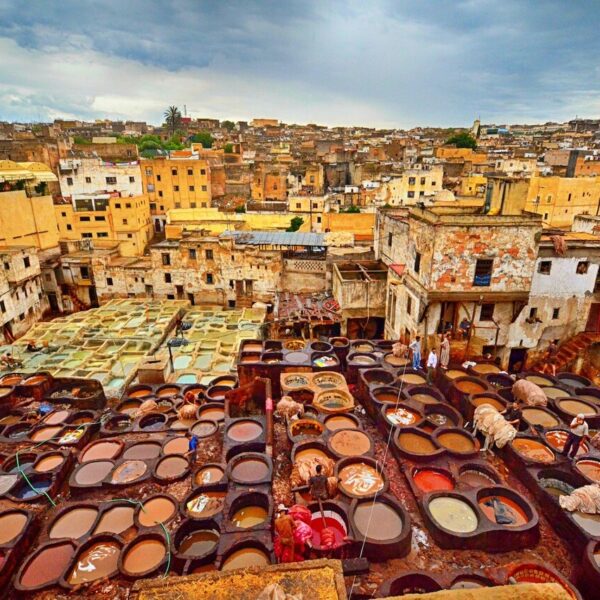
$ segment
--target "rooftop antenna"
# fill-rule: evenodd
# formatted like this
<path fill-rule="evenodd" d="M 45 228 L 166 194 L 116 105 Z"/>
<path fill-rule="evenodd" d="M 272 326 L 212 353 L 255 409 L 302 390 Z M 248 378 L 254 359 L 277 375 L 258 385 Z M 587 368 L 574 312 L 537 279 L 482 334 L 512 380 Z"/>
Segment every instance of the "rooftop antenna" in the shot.
<path fill-rule="evenodd" d="M 184 106 L 184 116 L 187 117 L 187 107 L 185 103 Z"/>

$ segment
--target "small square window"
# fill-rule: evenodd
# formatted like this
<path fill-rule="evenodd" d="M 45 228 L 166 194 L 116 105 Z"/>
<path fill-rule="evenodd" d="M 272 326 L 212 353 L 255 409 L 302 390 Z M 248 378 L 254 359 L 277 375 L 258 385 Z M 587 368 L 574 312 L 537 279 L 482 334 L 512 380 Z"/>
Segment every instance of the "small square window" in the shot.
<path fill-rule="evenodd" d="M 552 317 L 553 320 L 559 319 L 560 312 L 560 308 L 553 308 Z"/>
<path fill-rule="evenodd" d="M 28 257 L 24 257 L 23 260 L 24 264 L 24 268 L 29 268 L 31 265 L 30 258 Z"/>
<path fill-rule="evenodd" d="M 296 203 L 296 209 L 301 209 L 301 203 Z"/>
<path fill-rule="evenodd" d="M 159 181 L 160 183 L 161 179 L 161 175 L 159 173 L 156 178 L 158 182 Z"/>
<path fill-rule="evenodd" d="M 179 187 L 178 185 L 174 185 L 174 191 L 177 192 L 179 191 Z"/>
<path fill-rule="evenodd" d="M 589 261 L 579 261 L 577 265 L 576 272 L 578 274 L 587 274 L 589 267 Z"/>
<path fill-rule="evenodd" d="M 480 321 L 493 321 L 494 310 L 496 305 L 492 303 L 486 303 L 481 305 L 480 312 Z"/>
<path fill-rule="evenodd" d="M 192 260 L 196 260 L 196 249 L 190 248 L 188 252 L 189 254 L 189 259 Z"/>
<path fill-rule="evenodd" d="M 208 249 L 206 250 L 205 251 L 205 256 L 207 260 L 213 260 L 214 257 L 212 249 Z"/>
<path fill-rule="evenodd" d="M 407 193 L 407 197 L 410 198 L 414 198 L 415 196 L 415 195 L 414 191 L 408 191 Z"/>
<path fill-rule="evenodd" d="M 190 208 L 196 208 L 196 202 L 190 202 Z"/>
<path fill-rule="evenodd" d="M 193 174 L 193 169 L 189 168 L 187 170 L 187 174 L 188 176 L 192 176 Z"/>
<path fill-rule="evenodd" d="M 416 178 L 414 177 L 409 177 L 408 181 L 408 185 L 415 185 L 416 181 Z"/>
<path fill-rule="evenodd" d="M 412 298 L 411 296 L 407 294 L 406 310 L 407 314 L 411 315 L 412 313 Z"/>
<path fill-rule="evenodd" d="M 159 197 L 163 197 L 163 193 L 162 191 L 158 191 L 158 195 Z"/>
<path fill-rule="evenodd" d="M 177 209 L 181 208 L 181 203 L 179 202 L 175 202 L 174 207 L 175 205 L 176 210 Z"/>
<path fill-rule="evenodd" d="M 416 252 L 415 255 L 414 269 L 415 273 L 419 273 L 420 271 L 421 254 L 418 252 Z"/>
<path fill-rule="evenodd" d="M 166 266 L 170 265 L 171 263 L 170 255 L 167 253 L 162 253 L 161 256 L 163 265 Z"/>
<path fill-rule="evenodd" d="M 192 185 L 189 186 L 189 191 L 193 192 L 195 189 L 196 188 Z"/>
<path fill-rule="evenodd" d="M 207 273 L 206 276 L 206 282 L 208 285 L 212 285 L 214 282 L 212 273 Z"/>
<path fill-rule="evenodd" d="M 107 286 L 113 286 L 113 278 L 111 277 L 107 277 L 106 280 Z"/>
<path fill-rule="evenodd" d="M 171 170 L 172 176 L 177 176 L 178 172 L 177 173 L 177 169 L 173 169 Z"/>
<path fill-rule="evenodd" d="M 134 236 L 130 233 L 128 233 L 127 236 L 128 239 L 130 239 Z"/>
<path fill-rule="evenodd" d="M 531 307 L 529 313 L 529 320 L 533 320 L 537 318 L 537 311 L 538 311 L 537 307 Z"/>
<path fill-rule="evenodd" d="M 164 275 L 164 279 L 166 283 L 171 283 L 172 279 L 171 278 L 171 274 L 169 273 L 165 273 Z"/>
<path fill-rule="evenodd" d="M 66 214 L 66 213 L 67 212 L 61 212 L 61 216 L 64 217 L 68 216 Z"/>
<path fill-rule="evenodd" d="M 108 185 L 116 185 L 117 183 L 117 178 L 115 177 L 107 177 L 105 178 L 107 186 Z"/>
<path fill-rule="evenodd" d="M 202 175 L 206 175 L 206 171 L 205 169 L 201 169 L 200 174 Z"/>
<path fill-rule="evenodd" d="M 128 224 L 128 220 L 126 219 L 122 219 L 122 223 L 123 225 L 127 225 Z"/>
<path fill-rule="evenodd" d="M 66 228 L 69 232 L 70 231 L 72 230 L 72 226 L 71 224 L 67 224 Z"/>
<path fill-rule="evenodd" d="M 492 259 L 478 259 L 476 262 L 474 278 L 473 283 L 474 286 L 490 286 L 491 284 L 493 261 Z"/>
<path fill-rule="evenodd" d="M 426 179 L 425 177 L 421 177 L 420 180 L 420 185 L 425 185 L 426 183 Z"/>
<path fill-rule="evenodd" d="M 208 191 L 207 190 L 207 186 L 203 185 L 202 187 L 201 185 L 201 190 L 204 192 Z"/>
<path fill-rule="evenodd" d="M 128 209 L 132 208 L 132 207 L 131 203 L 127 203 L 126 202 L 125 207 Z"/>
<path fill-rule="evenodd" d="M 129 176 L 129 181 L 130 183 L 134 183 L 135 181 L 135 177 L 133 176 Z"/>
<path fill-rule="evenodd" d="M 90 182 L 91 184 L 91 177 L 85 177 L 85 182 L 89 184 Z"/>
<path fill-rule="evenodd" d="M 115 206 L 116 209 L 120 209 L 121 208 L 121 204 L 120 203 L 116 203 Z"/>
<path fill-rule="evenodd" d="M 68 177 L 67 180 L 67 185 L 72 186 L 73 184 L 73 179 L 72 177 Z"/>
<path fill-rule="evenodd" d="M 543 274 L 549 274 L 551 273 L 552 261 L 550 260 L 544 260 L 539 262 L 538 267 L 538 273 Z"/>

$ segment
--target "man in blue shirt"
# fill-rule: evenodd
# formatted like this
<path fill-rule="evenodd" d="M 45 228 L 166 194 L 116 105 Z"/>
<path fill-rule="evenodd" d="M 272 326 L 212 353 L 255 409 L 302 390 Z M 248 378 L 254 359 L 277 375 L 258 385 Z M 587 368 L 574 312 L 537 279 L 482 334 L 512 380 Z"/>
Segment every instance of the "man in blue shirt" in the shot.
<path fill-rule="evenodd" d="M 198 438 L 196 435 L 192 435 L 192 436 L 189 441 L 188 449 L 188 453 L 187 454 L 191 456 L 192 463 L 196 461 L 196 457 L 198 444 Z"/>

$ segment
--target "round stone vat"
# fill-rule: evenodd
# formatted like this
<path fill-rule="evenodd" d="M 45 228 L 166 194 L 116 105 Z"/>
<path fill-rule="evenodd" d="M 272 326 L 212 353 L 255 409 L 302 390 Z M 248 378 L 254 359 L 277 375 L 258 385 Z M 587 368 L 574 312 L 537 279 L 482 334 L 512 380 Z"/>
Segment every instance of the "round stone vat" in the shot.
<path fill-rule="evenodd" d="M 411 475 L 414 486 L 423 494 L 438 491 L 451 491 L 455 488 L 455 484 L 453 476 L 448 470 L 440 468 L 423 468 L 419 467 L 413 469 Z"/>
<path fill-rule="evenodd" d="M 138 459 L 121 460 L 113 470 L 108 480 L 111 485 L 122 486 L 138 483 L 146 479 L 151 475 L 151 471 L 146 461 Z"/>
<path fill-rule="evenodd" d="M 243 418 L 234 421 L 228 425 L 225 434 L 230 443 L 239 444 L 254 442 L 259 441 L 264 436 L 264 428 L 262 423 L 257 420 L 247 418 Z"/>
<path fill-rule="evenodd" d="M 112 417 L 102 426 L 101 431 L 105 434 L 110 435 L 114 435 L 119 433 L 123 433 L 131 429 L 133 422 L 130 415 L 123 414 L 121 415 L 116 415 Z"/>
<path fill-rule="evenodd" d="M 437 579 L 428 572 L 420 571 L 411 571 L 383 582 L 378 590 L 377 595 L 382 598 L 412 594 L 424 594 L 433 593 L 444 589 Z"/>
<path fill-rule="evenodd" d="M 416 409 L 408 406 L 403 406 L 401 402 L 398 406 L 390 405 L 383 405 L 380 410 L 385 422 L 392 426 L 402 427 L 413 426 L 418 426 L 423 420 L 423 414 Z"/>
<path fill-rule="evenodd" d="M 333 347 L 330 343 L 319 341 L 314 341 L 310 343 L 309 348 L 311 351 L 321 353 L 330 353 L 333 351 Z"/>
<path fill-rule="evenodd" d="M 553 386 L 557 384 L 558 380 L 551 376 L 546 374 L 542 374 L 538 372 L 523 372 L 518 375 L 518 379 L 525 379 L 539 386 Z"/>
<path fill-rule="evenodd" d="M 531 562 L 514 564 L 509 565 L 506 574 L 506 582 L 512 579 L 518 583 L 557 583 L 575 600 L 581 600 L 581 597 L 574 587 L 556 571 L 549 566 Z"/>
<path fill-rule="evenodd" d="M 491 373 L 483 376 L 482 378 L 487 384 L 493 388 L 511 387 L 514 382 L 511 377 L 507 374 L 501 373 Z"/>
<path fill-rule="evenodd" d="M 469 373 L 475 377 L 479 377 L 481 378 L 491 374 L 500 374 L 501 370 L 496 364 L 488 362 L 481 362 L 483 363 L 478 363 L 468 368 Z"/>
<path fill-rule="evenodd" d="M 313 406 L 316 407 L 319 413 L 330 414 L 336 414 L 351 411 L 354 407 L 354 400 L 352 396 L 348 391 L 341 389 L 333 389 L 331 390 L 323 390 L 315 394 L 313 401 Z"/>
<path fill-rule="evenodd" d="M 240 364 L 246 364 L 261 363 L 261 352 L 256 352 L 242 351 L 239 360 Z"/>
<path fill-rule="evenodd" d="M 400 388 L 392 386 L 380 386 L 371 388 L 370 395 L 372 400 L 379 406 L 383 404 L 391 405 L 395 405 L 401 402 L 405 397 Z"/>
<path fill-rule="evenodd" d="M 153 527 L 161 523 L 166 524 L 177 515 L 179 507 L 177 500 L 173 497 L 167 494 L 159 494 L 142 500 L 143 505 L 136 508 L 134 515 L 134 523 L 140 527 Z"/>
<path fill-rule="evenodd" d="M 156 458 L 160 455 L 162 448 L 161 443 L 156 441 L 145 441 L 141 442 L 135 443 L 126 448 L 122 455 L 123 459 L 132 460 L 151 460 Z"/>
<path fill-rule="evenodd" d="M 185 455 L 189 450 L 189 437 L 182 435 L 169 438 L 163 443 L 162 450 L 162 454 L 166 456 L 175 455 Z"/>
<path fill-rule="evenodd" d="M 597 591 L 600 586 L 600 541 L 596 540 L 591 540 L 587 545 L 584 553 L 581 566 L 583 572 L 578 584 L 581 590 L 587 597 L 592 598 L 597 595 Z"/>
<path fill-rule="evenodd" d="M 431 434 L 438 444 L 452 454 L 464 457 L 472 456 L 476 455 L 479 450 L 479 442 L 468 432 L 460 428 L 442 428 Z"/>
<path fill-rule="evenodd" d="M 57 584 L 71 564 L 76 550 L 76 543 L 70 540 L 45 542 L 25 558 L 14 579 L 13 584 L 16 590 L 20 592 L 32 592 L 44 589 Z"/>
<path fill-rule="evenodd" d="M 29 435 L 29 438 L 31 441 L 36 443 L 47 442 L 51 440 L 58 439 L 61 437 L 64 430 L 64 427 L 60 425 L 54 425 L 52 426 L 44 426 L 38 427 L 32 430 Z"/>
<path fill-rule="evenodd" d="M 541 388 L 544 393 L 549 400 L 555 399 L 566 398 L 571 396 L 572 392 L 565 387 L 561 386 L 545 386 Z"/>
<path fill-rule="evenodd" d="M 431 386 L 416 386 L 406 389 L 407 397 L 412 400 L 420 403 L 423 405 L 434 405 L 444 401 L 444 396 L 435 388 Z"/>
<path fill-rule="evenodd" d="M 577 398 L 579 398 L 596 404 L 600 404 L 600 388 L 593 386 L 577 388 Z"/>
<path fill-rule="evenodd" d="M 364 339 L 357 339 L 359 340 L 354 340 L 350 342 L 351 351 L 356 352 L 373 352 L 375 349 L 375 345 L 372 341 Z"/>
<path fill-rule="evenodd" d="M 325 430 L 325 425 L 322 423 L 314 419 L 298 419 L 300 420 L 291 421 L 288 427 L 288 437 L 292 443 L 299 441 L 306 438 L 320 438 L 323 434 Z"/>
<path fill-rule="evenodd" d="M 96 523 L 99 513 L 97 506 L 90 503 L 77 503 L 60 510 L 53 518 L 48 527 L 48 537 L 51 539 L 59 539 L 63 538 L 72 539 L 77 539 L 81 538 L 90 532 Z"/>
<path fill-rule="evenodd" d="M 232 389 L 238 386 L 238 380 L 237 376 L 233 375 L 221 375 L 211 380 L 210 384 L 214 386 L 220 386 L 225 387 L 229 389 Z"/>
<path fill-rule="evenodd" d="M 508 488 L 499 486 L 481 488 L 477 493 L 477 501 L 480 508 L 485 517 L 492 523 L 503 527 L 514 528 L 521 528 L 535 520 L 537 521 L 537 514 L 531 505 L 519 494 Z"/>
<path fill-rule="evenodd" d="M 137 398 L 128 398 L 117 405 L 115 410 L 120 413 L 132 416 L 135 416 L 144 400 Z"/>
<path fill-rule="evenodd" d="M 574 489 L 587 483 L 578 472 L 569 472 L 561 470 L 557 468 L 540 469 L 535 475 L 539 486 L 551 496 L 557 499 L 564 495 L 569 495 Z"/>
<path fill-rule="evenodd" d="M 159 398 L 173 398 L 177 396 L 181 393 L 181 386 L 174 384 L 167 384 L 161 386 L 156 389 L 156 396 Z"/>
<path fill-rule="evenodd" d="M 312 376 L 312 386 L 317 388 L 320 390 L 328 390 L 346 387 L 346 382 L 344 377 L 340 373 L 323 371 L 316 373 Z"/>
<path fill-rule="evenodd" d="M 76 426 L 83 425 L 87 425 L 93 423 L 96 419 L 96 415 L 93 411 L 85 410 L 81 410 L 70 414 L 67 420 L 68 424 Z"/>
<path fill-rule="evenodd" d="M 307 388 L 311 385 L 311 380 L 307 374 L 297 373 L 283 373 L 281 376 L 281 381 L 282 389 L 287 390 L 293 390 Z"/>
<path fill-rule="evenodd" d="M 230 459 L 227 466 L 227 477 L 234 482 L 243 485 L 254 485 L 271 481 L 273 467 L 271 459 L 266 454 L 247 452 L 243 452 Z"/>
<path fill-rule="evenodd" d="M 108 503 L 102 511 L 93 531 L 94 534 L 106 533 L 121 534 L 134 526 L 134 521 L 135 505 L 127 502 L 116 501 Z"/>
<path fill-rule="evenodd" d="M 430 435 L 415 427 L 408 427 L 406 428 L 398 429 L 394 435 L 393 441 L 396 449 L 400 455 L 418 462 L 433 460 L 445 452 L 445 449 L 439 447 L 439 445 L 432 439 Z"/>
<path fill-rule="evenodd" d="M 493 485 L 500 483 L 500 478 L 497 472 L 491 466 L 478 462 L 467 463 L 460 466 L 458 472 L 458 479 L 457 483 L 458 487 L 469 489 Z"/>
<path fill-rule="evenodd" d="M 291 457 L 292 463 L 294 463 L 299 460 L 304 460 L 316 458 L 332 458 L 334 457 L 332 453 L 324 442 L 315 440 L 309 440 L 296 443 L 292 449 Z"/>
<path fill-rule="evenodd" d="M 476 507 L 469 499 L 462 495 L 451 492 L 435 492 L 424 501 L 424 511 L 434 527 L 439 529 L 453 537 L 458 539 L 470 536 L 476 532 L 479 526 L 479 515 Z"/>
<path fill-rule="evenodd" d="M 339 348 L 345 347 L 349 347 L 350 342 L 348 338 L 344 337 L 333 337 L 329 339 L 332 345 L 333 346 Z"/>
<path fill-rule="evenodd" d="M 568 430 L 556 428 L 545 432 L 544 435 L 545 440 L 556 452 L 561 453 L 563 450 L 568 437 Z M 577 454 L 578 457 L 589 452 L 589 444 L 583 440 L 580 445 Z"/>
<path fill-rule="evenodd" d="M 128 398 L 132 398 L 136 399 L 143 398 L 153 395 L 153 390 L 152 386 L 141 384 L 130 386 L 127 390 L 126 395 Z"/>
<path fill-rule="evenodd" d="M 231 386 L 219 384 L 220 385 L 216 385 L 212 384 L 205 392 L 205 396 L 209 403 L 223 403 L 225 400 L 225 394 L 233 388 Z"/>
<path fill-rule="evenodd" d="M 375 354 L 364 352 L 355 352 L 351 351 L 347 357 L 347 361 L 349 366 L 353 366 L 359 368 L 372 367 L 378 364 L 378 360 Z"/>
<path fill-rule="evenodd" d="M 236 531 L 263 529 L 268 526 L 271 522 L 273 514 L 273 507 L 268 495 L 258 492 L 247 492 L 237 496 L 230 504 L 227 515 L 227 528 Z"/>
<path fill-rule="evenodd" d="M 524 461 L 531 463 L 547 464 L 552 463 L 556 460 L 555 454 L 548 446 L 538 439 L 531 437 L 523 436 L 519 436 L 509 443 L 511 447 Z"/>
<path fill-rule="evenodd" d="M 338 479 L 338 486 L 341 492 L 347 497 L 360 499 L 373 497 L 377 494 L 382 493 L 387 491 L 389 483 L 381 467 L 375 459 L 367 457 L 348 457 L 337 462 L 335 468 L 335 475 Z"/>
<path fill-rule="evenodd" d="M 373 450 L 374 446 L 372 439 L 368 434 L 360 430 L 352 429 L 340 429 L 331 434 L 328 441 L 327 446 L 332 453 L 340 458 L 352 456 L 361 456 L 371 454 Z"/>
<path fill-rule="evenodd" d="M 165 429 L 167 424 L 168 418 L 166 414 L 159 412 L 152 412 L 141 417 L 135 427 L 136 430 L 150 432 L 157 431 L 161 431 Z"/>
<path fill-rule="evenodd" d="M 154 477 L 160 481 L 168 482 L 177 480 L 188 475 L 190 467 L 188 459 L 186 457 L 178 455 L 170 455 L 159 459 L 154 469 Z"/>
<path fill-rule="evenodd" d="M 246 340 L 242 342 L 241 351 L 252 352 L 262 352 L 264 345 L 261 340 Z"/>
<path fill-rule="evenodd" d="M 67 460 L 69 455 L 66 455 L 58 451 L 52 451 L 39 454 L 33 466 L 33 471 L 37 473 L 48 473 L 55 472 L 61 469 Z"/>
<path fill-rule="evenodd" d="M 513 396 L 512 390 L 512 386 L 510 387 L 506 387 L 497 389 L 497 394 L 503 398 L 506 402 L 511 403 L 515 401 L 514 394 Z"/>
<path fill-rule="evenodd" d="M 560 424 L 560 421 L 556 415 L 549 410 L 543 407 L 524 407 L 522 410 L 522 419 L 530 426 L 540 426 L 544 428 L 548 428 L 555 427 Z"/>
<path fill-rule="evenodd" d="M 216 558 L 220 536 L 219 526 L 215 520 L 210 519 L 202 523 L 189 520 L 184 520 L 175 532 L 173 539 L 176 555 L 180 560 L 190 560 L 197 561 L 197 566 L 204 564 L 212 564 Z"/>
<path fill-rule="evenodd" d="M 261 356 L 260 360 L 267 364 L 277 364 L 282 362 L 284 356 L 282 352 L 274 351 L 275 350 L 270 350 L 264 352 Z"/>
<path fill-rule="evenodd" d="M 0 547 L 11 547 L 17 545 L 23 537 L 33 519 L 33 514 L 25 510 L 19 509 L 11 509 L 0 512 Z"/>
<path fill-rule="evenodd" d="M 398 369 L 397 378 L 398 384 L 403 388 L 410 386 L 423 386 L 427 384 L 427 376 L 425 372 L 419 369 L 405 368 Z"/>
<path fill-rule="evenodd" d="M 101 486 L 103 482 L 113 469 L 115 464 L 112 460 L 94 460 L 82 464 L 75 468 L 70 477 L 69 484 L 72 488 L 84 488 Z"/>
<path fill-rule="evenodd" d="M 337 367 L 340 363 L 338 358 L 333 351 L 329 352 L 313 352 L 311 359 L 311 363 L 315 368 L 322 369 L 329 369 Z"/>
<path fill-rule="evenodd" d="M 205 404 L 198 409 L 198 418 L 201 420 L 210 420 L 215 421 L 219 423 L 223 422 L 225 418 L 225 411 L 223 403 L 214 402 L 210 402 Z"/>
<path fill-rule="evenodd" d="M 448 589 L 454 590 L 457 589 L 476 589 L 484 587 L 495 587 L 495 582 L 488 578 L 475 573 L 463 573 L 453 579 Z"/>
<path fill-rule="evenodd" d="M 17 484 L 12 487 L 7 495 L 7 497 L 17 502 L 27 501 L 26 502 L 36 501 L 44 497 L 45 492 L 51 496 L 53 489 L 57 488 L 57 483 L 50 474 L 39 474 L 28 474 L 28 482 L 24 479 L 20 480 Z"/>
<path fill-rule="evenodd" d="M 270 553 L 264 544 L 260 540 L 247 539 L 243 541 L 233 544 L 222 557 L 220 568 L 221 571 L 226 571 L 251 567 L 263 567 L 271 564 L 271 558 Z"/>
<path fill-rule="evenodd" d="M 225 470 L 221 464 L 213 464 L 207 463 L 197 470 L 193 477 L 194 485 L 197 486 L 204 486 L 221 482 L 225 476 Z"/>
<path fill-rule="evenodd" d="M 42 423 L 45 425 L 59 425 L 65 423 L 70 414 L 68 410 L 62 409 L 64 410 L 55 410 L 51 412 L 42 419 Z"/>
<path fill-rule="evenodd" d="M 583 458 L 576 460 L 574 467 L 575 471 L 582 475 L 589 483 L 600 483 L 600 459 L 591 457 L 589 458 Z"/>
<path fill-rule="evenodd" d="M 396 379 L 392 372 L 385 369 L 374 368 L 372 369 L 367 369 L 362 371 L 362 377 L 365 383 L 369 386 L 377 387 L 382 386 L 391 386 Z"/>
<path fill-rule="evenodd" d="M 190 433 L 197 436 L 200 439 L 207 439 L 211 437 L 217 433 L 219 428 L 219 423 L 215 420 L 211 420 L 204 418 L 196 421 L 190 428 Z"/>
<path fill-rule="evenodd" d="M 450 386 L 448 393 L 448 398 L 454 407 L 460 410 L 468 405 L 467 398 L 472 395 L 479 394 L 490 391 L 487 384 L 483 379 L 468 376 L 466 377 L 457 377 Z"/>
<path fill-rule="evenodd" d="M 387 494 L 380 494 L 374 501 L 370 499 L 357 499 L 352 502 L 349 513 L 349 518 L 354 539 L 362 545 L 364 542 L 364 555 L 371 561 L 381 561 L 405 556 L 410 551 L 411 541 L 411 521 L 407 512 L 395 498 Z"/>
<path fill-rule="evenodd" d="M 108 439 L 106 440 L 97 440 L 87 444 L 79 454 L 78 461 L 81 463 L 89 462 L 95 460 L 115 460 L 120 454 L 124 446 L 123 440 L 115 439 Z"/>
<path fill-rule="evenodd" d="M 24 452 L 18 454 L 18 461 L 17 459 L 17 454 L 7 457 L 2 465 L 2 470 L 6 473 L 18 473 L 19 468 L 25 471 L 31 468 L 40 455 L 30 452 Z"/>
<path fill-rule="evenodd" d="M 31 427 L 30 423 L 17 423 L 12 425 L 8 425 L 4 430 L 3 437 L 7 438 L 11 440 L 16 441 L 24 439 L 28 437 Z"/>
<path fill-rule="evenodd" d="M 455 409 L 446 403 L 438 403 L 431 405 L 424 405 L 423 409 L 426 420 L 435 428 L 442 427 L 462 427 L 463 423 L 462 415 Z"/>
<path fill-rule="evenodd" d="M 468 397 L 465 408 L 466 410 L 466 418 L 471 419 L 476 408 L 484 404 L 488 404 L 494 407 L 499 412 L 503 412 L 508 406 L 508 402 L 499 395 L 492 392 L 483 392 L 485 393 L 475 394 Z"/>
<path fill-rule="evenodd" d="M 74 589 L 86 584 L 92 583 L 101 579 L 109 579 L 117 575 L 119 571 L 118 566 L 119 558 L 124 544 L 119 537 L 109 534 L 100 534 L 91 537 L 84 542 L 78 549 L 70 567 L 66 569 L 65 573 L 60 582 L 63 587 Z"/>
<path fill-rule="evenodd" d="M 393 352 L 386 352 L 383 357 L 383 362 L 393 368 L 401 369 L 407 365 L 411 364 L 410 358 L 401 356 L 395 356 Z"/>
<path fill-rule="evenodd" d="M 583 376 L 576 374 L 568 372 L 557 373 L 556 378 L 559 383 L 577 391 L 581 388 L 591 387 L 592 383 L 589 379 Z"/>
<path fill-rule="evenodd" d="M 222 513 L 224 506 L 227 486 L 223 484 L 217 484 L 219 485 L 201 486 L 189 493 L 182 505 L 184 515 L 191 519 L 195 519 L 199 520 L 213 518 Z"/>
<path fill-rule="evenodd" d="M 338 550 L 343 546 L 344 540 L 349 534 L 350 529 L 347 505 L 332 500 L 322 501 L 323 514 L 321 511 L 319 504 L 314 502 L 307 506 L 312 515 L 310 524 L 312 531 L 312 548 L 319 554 L 323 552 L 329 553 Z M 331 535 L 322 540 L 321 534 L 326 527 Z M 329 542 L 333 544 L 332 548 Z"/>
<path fill-rule="evenodd" d="M 19 374 L 15 373 L 10 373 L 12 374 L 7 374 L 0 377 L 0 386 L 13 387 L 21 384 L 23 380 L 23 376 Z"/>
<path fill-rule="evenodd" d="M 146 577 L 159 572 L 164 567 L 168 556 L 169 550 L 166 539 L 159 533 L 145 532 L 137 535 L 135 539 L 128 543 L 123 549 L 120 555 L 118 563 L 119 569 L 122 574 L 128 577 L 136 579 Z"/>
<path fill-rule="evenodd" d="M 600 408 L 592 402 L 575 397 L 570 398 L 563 398 L 554 400 L 554 404 L 557 410 L 568 418 L 572 418 L 579 414 L 584 414 L 586 418 L 599 416 Z"/>
<path fill-rule="evenodd" d="M 354 414 L 332 414 L 324 417 L 323 422 L 327 431 L 332 432 L 342 429 L 360 429 L 360 421 Z"/>
<path fill-rule="evenodd" d="M 184 398 L 189 395 L 192 395 L 194 398 L 196 403 L 198 403 L 204 399 L 207 387 L 201 384 L 192 384 L 184 387 L 182 391 Z"/>

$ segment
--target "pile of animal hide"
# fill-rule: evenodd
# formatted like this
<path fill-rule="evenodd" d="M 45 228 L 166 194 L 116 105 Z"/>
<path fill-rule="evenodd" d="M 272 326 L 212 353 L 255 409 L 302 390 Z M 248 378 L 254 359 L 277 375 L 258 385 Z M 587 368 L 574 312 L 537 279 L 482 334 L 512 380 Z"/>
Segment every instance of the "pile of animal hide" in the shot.
<path fill-rule="evenodd" d="M 491 442 L 499 448 L 501 448 L 516 437 L 517 431 L 511 424 L 506 421 L 496 408 L 488 404 L 482 404 L 475 409 L 473 420 L 475 425 L 475 430 L 480 431 L 491 438 Z"/>
<path fill-rule="evenodd" d="M 600 432 L 598 433 L 597 433 L 591 438 L 590 442 L 591 446 L 597 450 L 600 450 Z"/>
<path fill-rule="evenodd" d="M 158 406 L 155 400 L 149 399 L 144 401 L 136 412 L 136 416 L 140 416 L 156 410 Z"/>
<path fill-rule="evenodd" d="M 187 421 L 195 419 L 197 407 L 192 404 L 186 404 L 177 410 L 178 418 L 182 421 Z"/>
<path fill-rule="evenodd" d="M 532 382 L 525 379 L 522 379 L 515 382 L 512 387 L 512 393 L 515 399 L 529 406 L 547 406 L 547 397 L 541 388 Z"/>
<path fill-rule="evenodd" d="M 289 396 L 282 396 L 281 400 L 277 403 L 276 408 L 276 414 L 281 417 L 286 417 L 291 418 L 291 417 L 299 414 L 303 414 L 304 410 L 304 405 L 295 401 Z"/>
<path fill-rule="evenodd" d="M 575 489 L 570 495 L 564 495 L 559 497 L 560 506 L 567 511 L 578 511 L 589 514 L 595 514 L 600 513 L 600 485 L 596 484 L 592 484 Z"/>
<path fill-rule="evenodd" d="M 293 488 L 308 484 L 310 478 L 316 474 L 316 467 L 319 463 L 322 467 L 322 474 L 329 478 L 333 476 L 335 462 L 329 457 L 318 457 L 303 458 L 297 459 L 293 466 L 291 476 L 291 484 Z"/>
<path fill-rule="evenodd" d="M 408 352 L 408 346 L 399 341 L 395 343 L 394 343 L 392 347 L 392 352 L 393 356 L 399 358 L 403 358 L 407 356 Z"/>
<path fill-rule="evenodd" d="M 255 600 L 303 600 L 304 597 L 302 593 L 296 594 L 291 594 L 286 592 L 283 587 L 277 583 L 273 583 L 266 586 L 260 593 Z"/>

